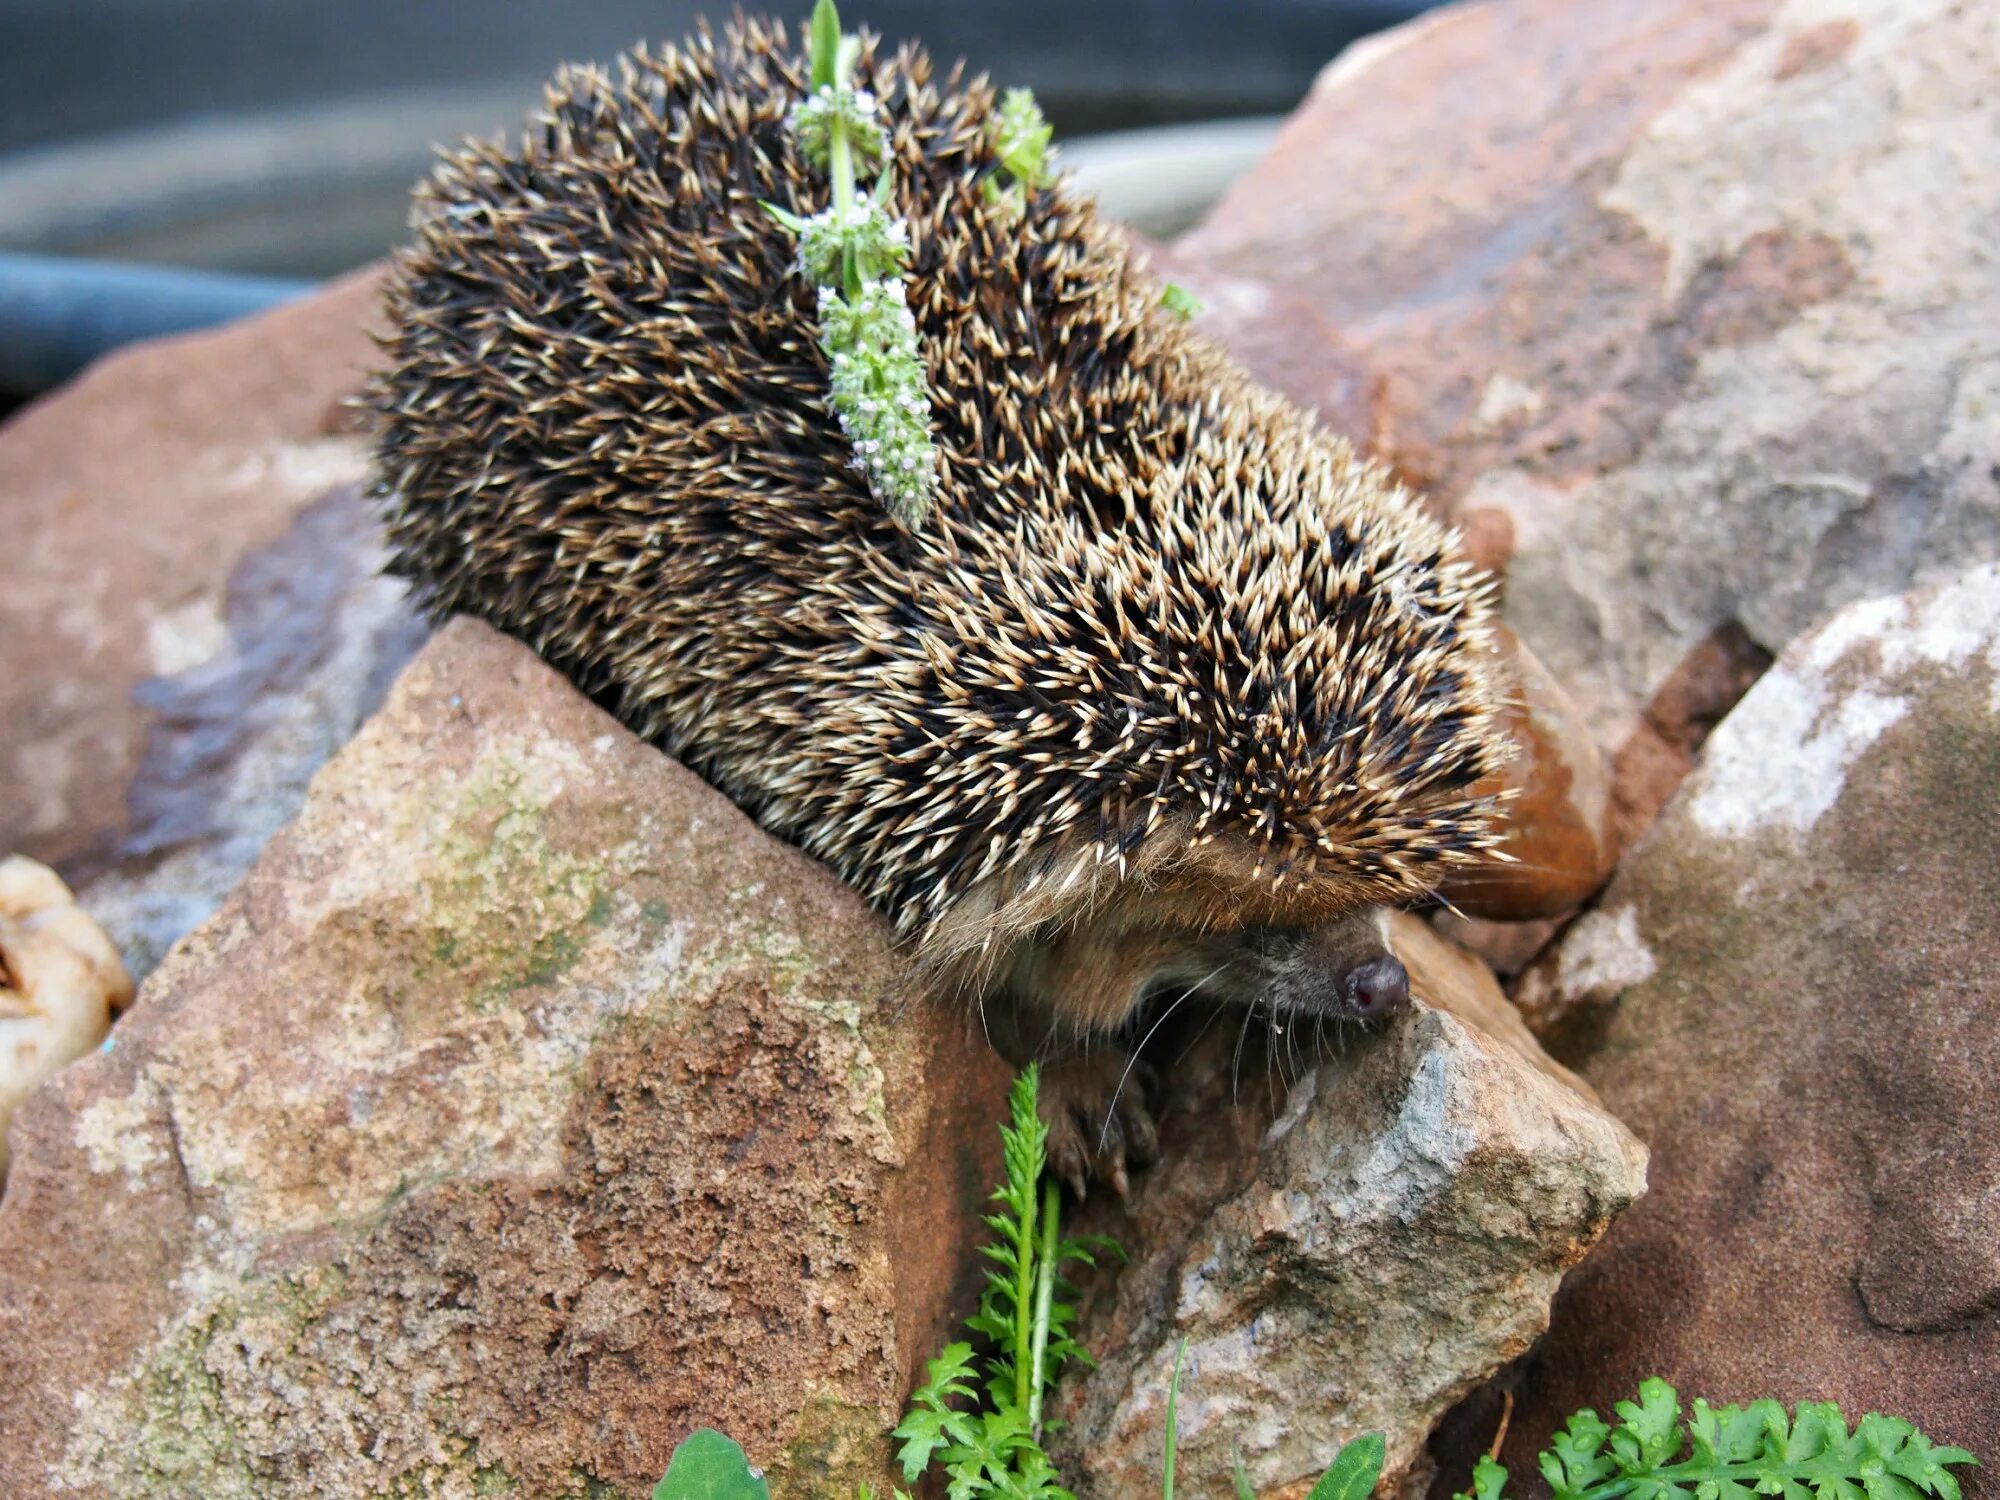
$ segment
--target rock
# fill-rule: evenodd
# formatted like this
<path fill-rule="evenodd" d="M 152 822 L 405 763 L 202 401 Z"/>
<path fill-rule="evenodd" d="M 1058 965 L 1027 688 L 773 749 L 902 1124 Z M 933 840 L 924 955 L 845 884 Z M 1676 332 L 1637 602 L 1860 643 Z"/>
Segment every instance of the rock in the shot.
<path fill-rule="evenodd" d="M 1557 1281 L 1644 1187 L 1645 1150 L 1618 1122 L 1561 1082 L 1522 1027 L 1500 1042 L 1448 1012 L 1420 1003 L 1379 1032 L 1342 1038 L 1338 1057 L 1304 1073 L 1259 1141 L 1256 1097 L 1234 1109 L 1233 1036 L 1208 1036 L 1194 1063 L 1177 1069 L 1162 1126 L 1165 1161 L 1137 1184 L 1129 1219 L 1084 1219 L 1085 1226 L 1114 1228 L 1134 1257 L 1111 1291 L 1084 1305 L 1082 1341 L 1101 1355 L 1097 1370 L 1069 1378 L 1058 1399 L 1064 1472 L 1087 1497 L 1157 1493 L 1166 1388 L 1178 1340 L 1188 1339 L 1180 1402 L 1179 1494 L 1228 1496 L 1231 1445 L 1240 1449 L 1260 1494 L 1301 1494 L 1344 1441 L 1369 1430 L 1385 1432 L 1391 1480 L 1421 1462 L 1424 1438 L 1449 1405 L 1540 1334 Z M 1417 993 L 1464 979 L 1420 962 L 1412 971 Z M 1428 943 L 1427 958 L 1447 957 L 1423 924 L 1412 919 L 1398 936 Z M 1473 992 L 1473 1008 L 1505 999 Z M 1300 1058 L 1286 1039 L 1277 1061 Z"/>
<path fill-rule="evenodd" d="M 8 515 L 8 586 L 0 595 L 0 772 L 0 843 L 58 868 L 141 974 L 217 905 L 301 802 L 311 773 L 349 737 L 425 633 L 397 585 L 378 576 L 382 551 L 357 487 L 366 479 L 366 446 L 342 407 L 372 356 L 374 278 L 364 273 L 303 302 L 219 331 L 154 342 L 111 356 L 70 386 L 17 414 L 0 432 L 0 504 Z"/>
<path fill-rule="evenodd" d="M 1549 920 L 1573 911 L 1609 879 L 1616 856 L 1605 765 L 1579 710 L 1530 650 L 1504 625 L 1499 634 L 1510 692 L 1501 727 L 1518 748 L 1518 755 L 1482 784 L 1481 790 L 1504 795 L 1500 818 L 1503 840 L 1498 849 L 1509 863 L 1485 863 L 1447 878 L 1437 893 L 1446 905 L 1472 917 L 1514 922 Z"/>
<path fill-rule="evenodd" d="M 1644 710 L 1639 724 L 1618 750 L 1612 773 L 1613 799 L 1610 815 L 1614 841 L 1621 849 L 1637 842 L 1691 769 L 1710 732 L 1772 663 L 1772 652 L 1751 639 L 1738 624 L 1724 626 L 1690 652 L 1662 684 Z"/>
<path fill-rule="evenodd" d="M 1992 262 L 2000 7 L 1957 0 L 1714 0 L 1493 0 L 1444 9 L 1350 49 L 1329 67 L 1266 159 L 1172 250 L 1176 277 L 1209 306 L 1201 319 L 1267 380 L 1322 412 L 1420 485 L 1509 564 L 1507 616 L 1586 710 L 1599 745 L 1617 753 L 1622 834 L 1636 836 L 1689 764 L 1689 744 L 1728 702 L 1676 703 L 1692 661 L 1715 643 L 1750 671 L 1836 607 L 2000 556 L 2000 282 Z M 1247 338 L 1240 327 L 1259 290 L 1308 309 Z M 1371 407 L 1358 421 L 1327 400 L 1329 360 Z"/>
<path fill-rule="evenodd" d="M 4 1183 L 8 1164 L 7 1129 L 16 1107 L 41 1081 L 103 1042 L 113 1015 L 131 1003 L 135 985 L 106 934 L 75 902 L 72 893 L 51 870 L 21 856 L 0 859 L 0 1183 Z"/>
<path fill-rule="evenodd" d="M 1431 915 L 1432 926 L 1439 935 L 1477 955 L 1497 976 L 1508 980 L 1519 974 L 1563 928 L 1564 923 L 1553 919 L 1519 923 L 1497 922 L 1439 909 Z"/>
<path fill-rule="evenodd" d="M 1442 936 L 1417 916 L 1398 911 L 1389 915 L 1388 947 L 1407 969 L 1412 997 L 1451 1014 L 1486 1037 L 1512 1048 L 1526 1063 L 1595 1104 L 1600 1102 L 1590 1084 L 1546 1053 L 1514 1003 L 1506 995 L 1490 968 L 1476 954 Z"/>
<path fill-rule="evenodd" d="M 447 627 L 400 678 L 383 710 L 316 777 L 307 804 L 232 897 L 153 974 L 111 1051 L 75 1064 L 21 1110 L 0 1229 L 0 1494 L 89 1496 L 644 1495 L 691 1428 L 724 1427 L 768 1470 L 776 1495 L 886 1493 L 890 1429 L 909 1384 L 941 1342 L 955 1286 L 975 1265 L 967 1234 L 997 1169 L 1006 1073 L 963 1017 L 912 995 L 883 925 L 820 866 L 772 840 L 680 765 L 633 739 L 520 646 L 466 621 Z"/>
<path fill-rule="evenodd" d="M 1571 1407 L 1620 1399 L 1651 1373 L 1711 1399 L 1838 1399 L 1849 1412 L 1891 1411 L 1992 1463 L 2000 1453 L 2000 1014 L 2000 569 L 1988 564 L 1937 590 L 1853 605 L 1786 652 L 1709 739 L 1700 765 L 1592 914 L 1577 923 L 1523 991 L 1544 1007 L 1592 1015 L 1596 1046 L 1580 1069 L 1654 1150 L 1653 1189 L 1563 1289 L 1549 1337 L 1523 1374 L 1506 1457 L 1524 1463 Z M 1995 1494 L 1991 1479 L 1972 1475 L 1966 1494 Z"/>

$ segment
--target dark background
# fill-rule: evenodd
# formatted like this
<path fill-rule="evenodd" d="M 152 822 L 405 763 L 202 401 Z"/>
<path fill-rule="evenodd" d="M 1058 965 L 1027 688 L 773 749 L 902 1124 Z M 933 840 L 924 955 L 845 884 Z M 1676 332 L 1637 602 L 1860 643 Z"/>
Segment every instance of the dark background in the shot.
<path fill-rule="evenodd" d="M 400 235 L 406 191 L 436 143 L 514 126 L 557 61 L 605 60 L 640 39 L 676 40 L 704 13 L 726 15 L 730 8 L 660 0 L 0 0 L 0 250 L 141 260 L 288 275 L 322 276 L 371 258 Z M 973 4 L 853 0 L 842 19 L 894 38 L 919 37 L 942 59 L 964 56 L 1002 82 L 1034 86 L 1061 138 L 1130 126 L 1284 112 L 1347 41 L 1421 10 L 1421 0 L 1290 0 Z M 792 0 L 776 13 L 804 15 L 806 0 Z"/>

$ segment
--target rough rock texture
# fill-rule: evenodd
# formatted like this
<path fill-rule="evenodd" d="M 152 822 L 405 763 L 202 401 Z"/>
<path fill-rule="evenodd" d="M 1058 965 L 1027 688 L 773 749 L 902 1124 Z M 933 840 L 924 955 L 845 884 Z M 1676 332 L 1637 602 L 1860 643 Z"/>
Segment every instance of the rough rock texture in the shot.
<path fill-rule="evenodd" d="M 350 736 L 423 635 L 396 585 L 379 576 L 380 547 L 356 489 L 366 473 L 365 446 L 342 408 L 369 362 L 374 279 L 363 274 L 305 302 L 221 331 L 156 342 L 118 354 L 0 428 L 0 512 L 6 516 L 7 573 L 0 614 L 0 854 L 19 851 L 59 868 L 141 973 L 214 908 L 302 800 L 310 774 Z"/>
<path fill-rule="evenodd" d="M 519 646 L 466 622 L 449 627 L 402 676 L 386 707 L 319 775 L 300 818 L 273 840 L 250 879 L 153 976 L 110 1052 L 76 1064 L 23 1107 L 0 1232 L 0 1494 L 240 1497 L 400 1494 L 643 1495 L 691 1427 L 726 1426 L 771 1473 L 776 1495 L 884 1493 L 888 1429 L 971 1259 L 963 1230 L 993 1177 L 1004 1072 L 963 1020 L 905 993 L 882 926 L 819 866 L 770 840 L 680 766 L 632 739 Z"/>
<path fill-rule="evenodd" d="M 1232 1058 L 1233 1035 L 1209 1036 L 1192 1064 L 1178 1069 L 1162 1131 L 1168 1160 L 1136 1187 L 1130 1219 L 1110 1226 L 1135 1257 L 1111 1293 L 1085 1306 L 1084 1342 L 1105 1353 L 1098 1369 L 1063 1388 L 1065 1472 L 1098 1498 L 1157 1493 L 1166 1386 L 1178 1339 L 1189 1339 L 1180 1400 L 1180 1494 L 1228 1496 L 1231 1445 L 1238 1447 L 1261 1494 L 1302 1492 L 1344 1441 L 1371 1429 L 1385 1432 L 1392 1476 L 1422 1463 L 1424 1439 L 1444 1409 L 1540 1334 L 1558 1281 L 1645 1186 L 1645 1149 L 1614 1119 L 1562 1082 L 1516 1019 L 1504 1041 L 1421 1003 L 1378 1034 L 1282 1041 L 1277 1057 L 1251 1061 L 1245 1108 L 1230 1108 L 1242 1068 Z M 1399 936 L 1419 997 L 1462 981 L 1452 963 L 1478 969 L 1412 918 Z M 1272 1063 L 1285 1072 L 1326 1040 L 1339 1052 L 1293 1084 L 1275 1121 L 1256 1108 Z M 1453 1001 L 1470 1015 L 1501 996 L 1475 989 Z"/>
<path fill-rule="evenodd" d="M 37 1084 L 102 1042 L 115 1013 L 131 1003 L 134 984 L 104 930 L 76 905 L 73 895 L 54 872 L 22 856 L 0 859 L 0 1183 L 4 1182 L 8 1161 L 7 1130 L 14 1110 Z"/>
<path fill-rule="evenodd" d="M 1524 1461 L 1572 1406 L 1608 1403 L 1654 1372 L 1715 1400 L 1778 1394 L 1896 1412 L 1989 1462 L 2000 1459 L 2000 897 L 2000 569 L 1987 565 L 1940 590 L 1853 605 L 1786 653 L 1708 740 L 1703 763 L 1591 915 L 1578 922 L 1528 987 L 1540 1004 L 1593 1012 L 1598 1040 L 1582 1071 L 1654 1150 L 1653 1190 L 1564 1288 L 1550 1337 L 1523 1372 L 1507 1457 Z M 1967 1494 L 1996 1493 L 1984 1473 L 1967 1479 Z"/>
<path fill-rule="evenodd" d="M 1173 273 L 1208 302 L 1207 322 L 1267 379 L 1366 441 L 1467 524 L 1484 551 L 1511 554 L 1508 617 L 1592 716 L 1601 744 L 1621 752 L 1617 801 L 1628 831 L 1643 826 L 1687 766 L 1692 745 L 1775 650 L 1835 607 L 2000 554 L 2000 277 L 1993 258 L 2000 212 L 1999 7 L 1976 0 L 1494 0 L 1446 9 L 1354 48 L 1329 67 L 1272 152 L 1174 252 Z"/>
<path fill-rule="evenodd" d="M 1407 968 L 1412 994 L 1428 1004 L 1446 1011 L 1492 1040 L 1506 1044 L 1530 1065 L 1594 1103 L 1600 1102 L 1591 1086 L 1576 1073 L 1549 1055 L 1537 1039 L 1518 1006 L 1509 999 L 1489 966 L 1471 950 L 1440 935 L 1430 924 L 1407 912 L 1392 912 L 1387 935 L 1389 949 Z"/>

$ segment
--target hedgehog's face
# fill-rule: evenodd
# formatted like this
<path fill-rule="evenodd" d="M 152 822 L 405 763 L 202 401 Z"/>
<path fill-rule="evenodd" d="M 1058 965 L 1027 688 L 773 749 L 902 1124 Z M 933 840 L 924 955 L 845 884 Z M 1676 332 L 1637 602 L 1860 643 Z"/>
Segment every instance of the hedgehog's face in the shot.
<path fill-rule="evenodd" d="M 1408 973 L 1386 944 L 1386 910 L 1366 907 L 1338 921 L 1308 930 L 1249 934 L 1258 954 L 1250 975 L 1259 992 L 1246 997 L 1252 1004 L 1262 1002 L 1278 1015 L 1372 1022 L 1399 1010 L 1410 999 Z"/>

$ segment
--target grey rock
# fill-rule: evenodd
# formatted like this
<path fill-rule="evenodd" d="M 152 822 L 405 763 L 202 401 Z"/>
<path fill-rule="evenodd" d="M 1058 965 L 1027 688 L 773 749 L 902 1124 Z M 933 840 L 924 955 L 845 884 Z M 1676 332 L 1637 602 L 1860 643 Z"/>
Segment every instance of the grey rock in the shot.
<path fill-rule="evenodd" d="M 1536 1339 L 1559 1279 L 1644 1189 L 1646 1151 L 1617 1121 L 1524 1055 L 1529 1038 L 1495 1039 L 1448 1012 L 1419 1004 L 1381 1033 L 1350 1040 L 1344 1055 L 1306 1074 L 1255 1148 L 1249 1181 L 1230 1183 L 1204 1213 L 1188 1214 L 1186 1182 L 1146 1182 L 1135 1213 L 1145 1250 L 1120 1279 L 1115 1301 L 1092 1307 L 1085 1341 L 1112 1352 L 1063 1394 L 1063 1452 L 1092 1495 L 1121 1496 L 1157 1489 L 1167 1385 L 1178 1341 L 1188 1340 L 1179 1406 L 1182 1494 L 1228 1496 L 1231 1447 L 1239 1450 L 1260 1493 L 1317 1476 L 1343 1442 L 1370 1430 L 1385 1433 L 1392 1477 L 1418 1463 L 1424 1439 L 1447 1406 Z M 1199 1151 L 1168 1169 L 1196 1181 L 1204 1174 Z M 1208 1129 L 1209 1152 L 1229 1156 L 1242 1148 Z M 1176 1199 L 1165 1213 L 1144 1196 Z"/>

